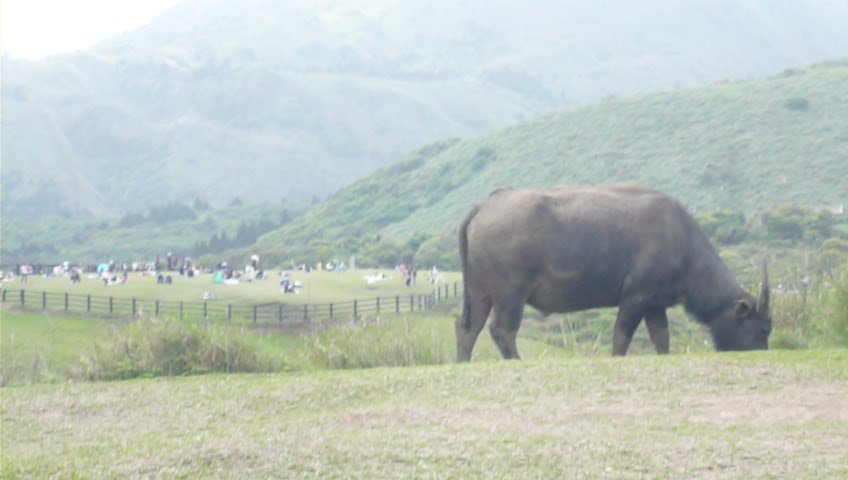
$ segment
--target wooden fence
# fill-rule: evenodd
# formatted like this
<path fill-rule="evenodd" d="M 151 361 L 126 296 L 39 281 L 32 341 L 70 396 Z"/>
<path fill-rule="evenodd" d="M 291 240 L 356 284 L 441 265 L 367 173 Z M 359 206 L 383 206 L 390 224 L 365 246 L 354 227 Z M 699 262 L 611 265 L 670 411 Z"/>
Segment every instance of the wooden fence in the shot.
<path fill-rule="evenodd" d="M 18 306 L 23 309 L 53 312 L 65 312 L 128 318 L 144 315 L 182 318 L 203 318 L 259 324 L 281 324 L 300 325 L 318 321 L 350 320 L 364 317 L 425 311 L 442 302 L 457 298 L 462 294 L 462 285 L 457 283 L 436 286 L 430 294 L 413 294 L 320 304 L 293 304 L 273 302 L 256 304 L 224 303 L 216 301 L 193 302 L 152 300 L 121 297 L 111 297 L 3 288 L 0 292 L 2 304 Z"/>

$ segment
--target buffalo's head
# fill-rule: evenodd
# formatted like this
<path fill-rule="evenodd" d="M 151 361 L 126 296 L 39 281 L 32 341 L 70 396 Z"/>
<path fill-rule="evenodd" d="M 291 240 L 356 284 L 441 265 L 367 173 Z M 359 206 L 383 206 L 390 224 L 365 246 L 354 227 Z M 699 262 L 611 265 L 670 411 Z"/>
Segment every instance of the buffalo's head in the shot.
<path fill-rule="evenodd" d="M 753 296 L 747 295 L 724 308 L 717 318 L 715 318 L 711 326 L 711 331 L 715 347 L 718 351 L 767 349 L 769 336 L 771 332 L 772 322 L 769 305 L 770 297 L 767 269 L 764 263 L 763 272 L 763 281 L 759 300 L 755 301 Z"/>

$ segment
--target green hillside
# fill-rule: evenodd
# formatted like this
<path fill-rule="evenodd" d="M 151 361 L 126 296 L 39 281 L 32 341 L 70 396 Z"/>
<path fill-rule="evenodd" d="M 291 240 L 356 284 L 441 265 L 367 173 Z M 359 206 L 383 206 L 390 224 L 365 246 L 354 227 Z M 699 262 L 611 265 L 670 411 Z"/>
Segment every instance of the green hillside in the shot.
<path fill-rule="evenodd" d="M 44 263 L 68 261 L 75 263 L 94 264 L 111 260 L 118 262 L 152 261 L 158 256 L 164 258 L 168 251 L 179 257 L 194 257 L 252 244 L 258 236 L 282 225 L 299 215 L 307 208 L 303 205 L 282 206 L 265 204 L 243 205 L 230 205 L 215 210 L 199 201 L 190 206 L 174 202 L 153 208 L 142 214 L 128 214 L 117 220 L 97 219 L 76 219 L 54 216 L 45 218 L 38 222 L 16 219 L 4 219 L 1 252 L 3 268 L 11 268 L 20 263 Z"/>
<path fill-rule="evenodd" d="M 199 197 L 220 208 L 238 196 L 247 203 L 321 199 L 417 147 L 442 139 L 475 135 L 568 105 L 583 104 L 612 95 L 628 95 L 701 85 L 721 79 L 758 76 L 845 56 L 848 51 L 848 7 L 841 2 L 773 3 L 760 0 L 730 2 L 657 0 L 629 2 L 542 1 L 531 7 L 505 0 L 490 1 L 320 2 L 249 0 L 187 0 L 137 30 L 107 40 L 88 50 L 32 62 L 2 57 L 3 218 L 35 218 L 52 215 L 115 217 L 175 200 L 185 202 Z"/>
<path fill-rule="evenodd" d="M 696 214 L 718 209 L 728 209 L 748 214 L 775 209 L 784 203 L 826 208 L 848 200 L 848 62 L 836 62 L 799 70 L 787 70 L 783 74 L 760 80 L 720 83 L 694 90 L 610 100 L 588 106 L 569 109 L 478 137 L 435 144 L 416 151 L 405 159 L 345 188 L 299 220 L 265 236 L 254 247 L 270 258 L 339 255 L 361 252 L 392 254 L 392 244 L 414 249 L 418 263 L 447 254 L 455 256 L 455 232 L 462 217 L 474 203 L 499 186 L 538 187 L 553 185 L 634 182 L 654 187 L 678 197 Z"/>

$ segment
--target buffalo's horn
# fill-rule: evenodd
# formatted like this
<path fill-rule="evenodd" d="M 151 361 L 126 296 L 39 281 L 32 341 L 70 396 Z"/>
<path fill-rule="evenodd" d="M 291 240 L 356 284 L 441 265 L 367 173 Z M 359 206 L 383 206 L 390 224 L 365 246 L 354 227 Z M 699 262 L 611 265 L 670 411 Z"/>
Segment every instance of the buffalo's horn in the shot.
<path fill-rule="evenodd" d="M 769 316 L 770 291 L 768 275 L 767 261 L 765 259 L 763 262 L 763 277 L 761 291 L 757 309 L 761 315 L 765 316 Z"/>

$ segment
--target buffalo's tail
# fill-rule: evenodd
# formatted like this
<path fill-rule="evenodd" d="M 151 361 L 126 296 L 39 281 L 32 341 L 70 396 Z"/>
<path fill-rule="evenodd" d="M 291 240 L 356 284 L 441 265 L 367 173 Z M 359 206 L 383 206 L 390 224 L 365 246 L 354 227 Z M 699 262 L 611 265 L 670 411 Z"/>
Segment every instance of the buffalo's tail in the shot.
<path fill-rule="evenodd" d="M 480 209 L 480 205 L 475 205 L 462 222 L 459 229 L 459 249 L 463 279 L 463 307 L 460 319 L 460 323 L 465 329 L 469 329 L 471 325 L 471 295 L 469 289 L 468 251 L 468 236 L 467 232 L 469 224 Z"/>

